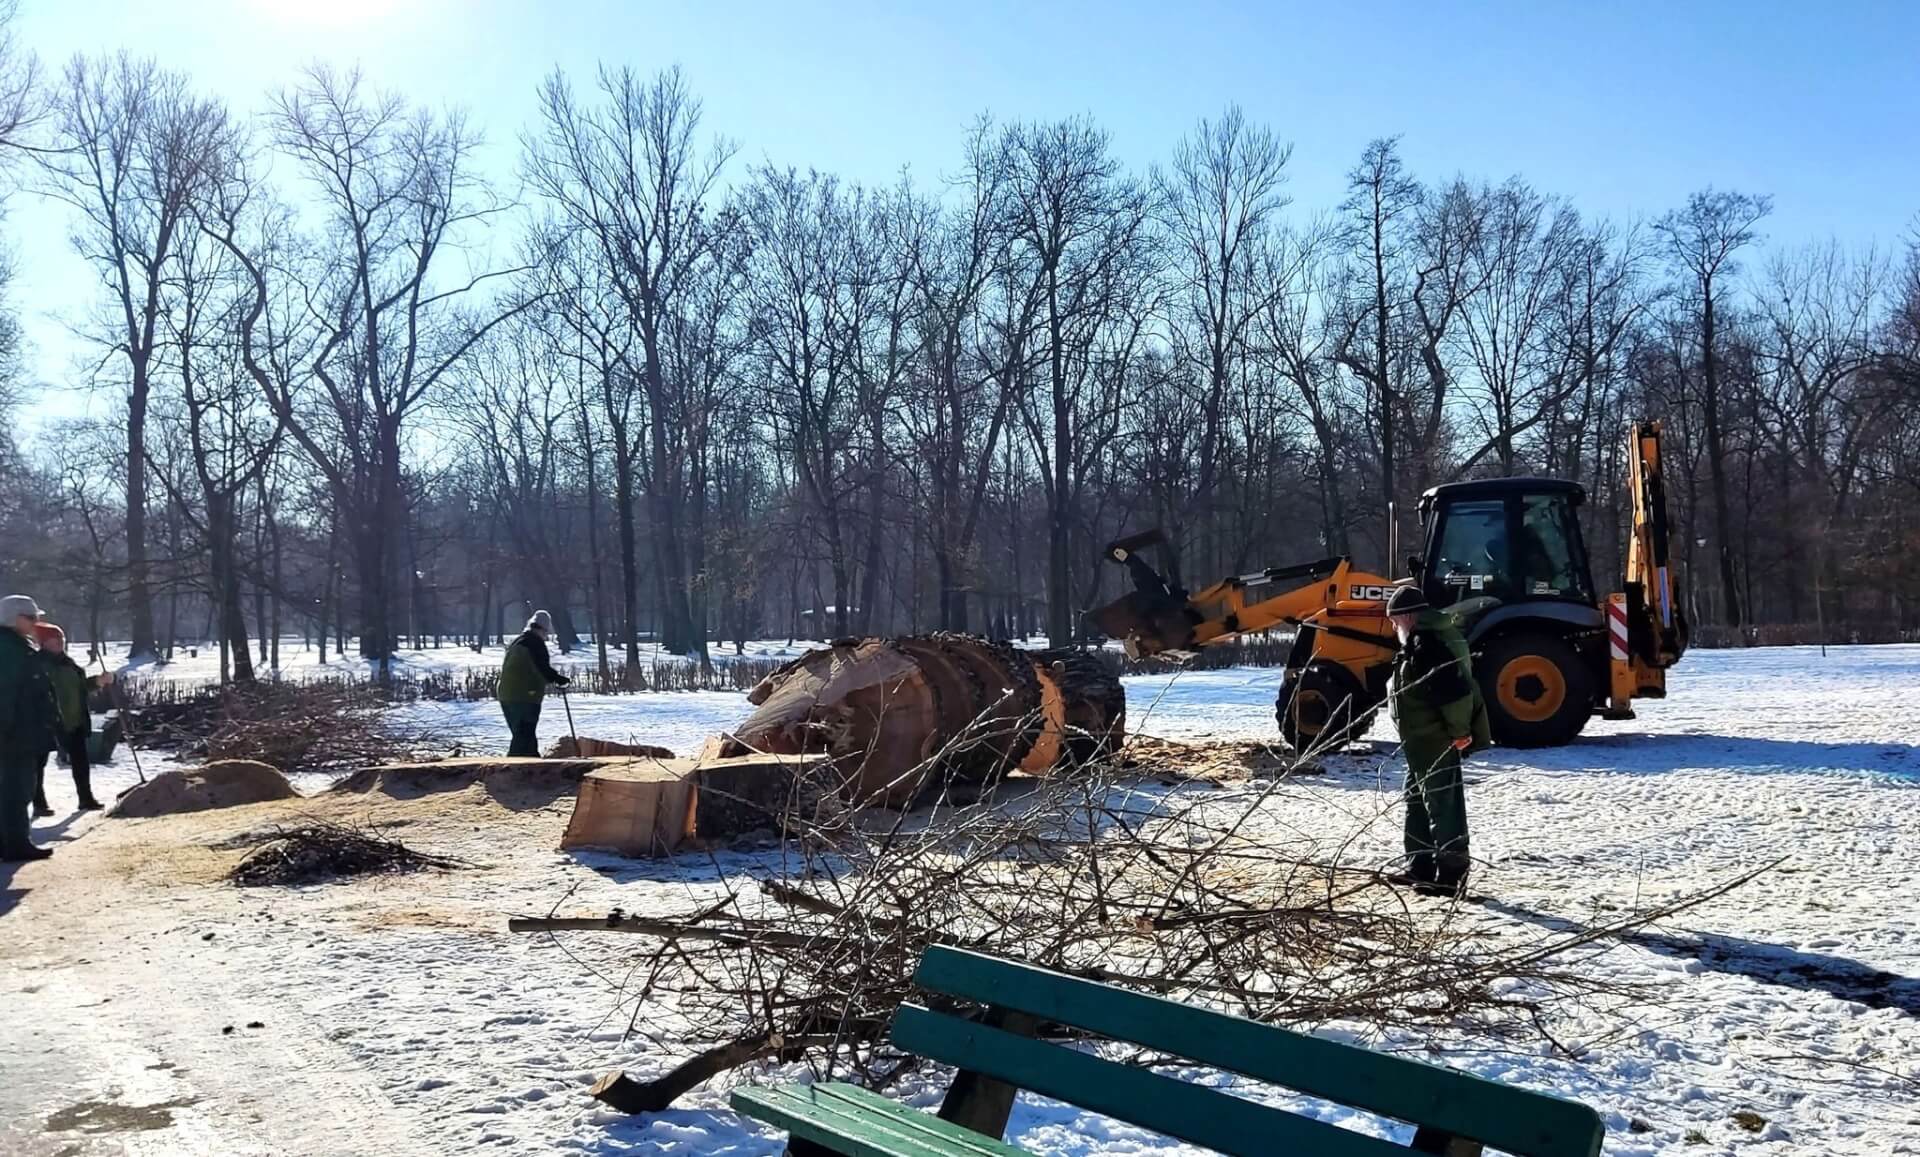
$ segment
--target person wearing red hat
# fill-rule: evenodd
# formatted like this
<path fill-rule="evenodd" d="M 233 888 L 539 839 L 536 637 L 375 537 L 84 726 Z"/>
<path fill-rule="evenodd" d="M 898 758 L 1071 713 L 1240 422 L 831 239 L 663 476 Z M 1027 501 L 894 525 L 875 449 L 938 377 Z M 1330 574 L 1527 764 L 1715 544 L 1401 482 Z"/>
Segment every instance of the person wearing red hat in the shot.
<path fill-rule="evenodd" d="M 67 652 L 65 632 L 57 625 L 42 622 L 35 626 L 41 659 L 53 688 L 58 715 L 57 741 L 59 750 L 66 754 L 75 784 L 79 807 L 83 810 L 99 810 L 103 806 L 92 794 L 90 782 L 90 758 L 87 741 L 93 727 L 87 700 L 91 692 L 112 683 L 110 672 L 90 677 Z M 43 818 L 53 813 L 46 796 L 44 782 L 46 758 L 42 756 L 36 778 L 35 813 Z"/>
<path fill-rule="evenodd" d="M 29 811 L 37 769 L 53 746 L 57 713 L 52 687 L 32 641 L 41 612 L 36 602 L 25 594 L 0 597 L 0 861 L 13 862 L 46 859 L 52 851 L 32 845 Z"/>

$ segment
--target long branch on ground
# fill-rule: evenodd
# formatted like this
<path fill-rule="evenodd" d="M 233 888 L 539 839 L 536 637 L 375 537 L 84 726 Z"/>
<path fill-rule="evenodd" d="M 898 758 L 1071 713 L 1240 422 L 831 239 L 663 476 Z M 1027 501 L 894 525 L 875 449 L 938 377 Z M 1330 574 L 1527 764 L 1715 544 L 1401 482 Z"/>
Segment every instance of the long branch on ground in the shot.
<path fill-rule="evenodd" d="M 1178 756 L 1165 745 L 1143 745 L 1064 778 L 1006 778 L 968 802 L 946 793 L 930 811 L 893 812 L 839 806 L 834 792 L 803 793 L 810 810 L 770 817 L 788 851 L 762 879 L 737 879 L 724 900 L 678 916 L 520 918 L 509 926 L 524 932 L 596 929 L 641 934 L 653 942 L 635 962 L 642 984 L 618 995 L 631 1026 L 663 1016 L 687 1031 L 654 1043 L 667 1059 L 697 1053 L 649 1082 L 610 1076 L 595 1094 L 626 1111 L 655 1111 L 722 1071 L 762 1060 L 805 1061 L 820 1078 L 848 1072 L 871 1087 L 885 1087 L 919 1063 L 884 1045 L 893 1012 L 913 995 L 912 974 L 928 946 L 951 945 L 1205 1005 L 1271 1024 L 1428 1032 L 1446 1029 L 1510 1045 L 1566 1051 L 1554 1037 L 1555 1012 L 1621 1008 L 1647 996 L 1582 965 L 1590 951 L 1750 880 L 1756 872 L 1597 928 L 1491 942 L 1467 929 L 1458 905 L 1417 898 L 1385 884 L 1376 865 L 1355 863 L 1337 820 L 1322 834 L 1290 840 L 1258 821 L 1275 793 L 1297 788 L 1318 766 L 1275 752 L 1281 774 L 1233 786 L 1181 781 Z"/>

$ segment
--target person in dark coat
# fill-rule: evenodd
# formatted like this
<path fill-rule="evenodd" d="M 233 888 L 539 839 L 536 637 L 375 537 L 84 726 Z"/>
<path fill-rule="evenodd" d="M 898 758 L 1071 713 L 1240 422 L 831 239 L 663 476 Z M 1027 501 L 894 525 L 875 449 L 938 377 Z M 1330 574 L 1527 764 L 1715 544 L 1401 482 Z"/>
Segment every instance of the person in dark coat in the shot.
<path fill-rule="evenodd" d="M 508 646 L 502 667 L 497 694 L 512 737 L 507 755 L 533 757 L 540 755 L 537 732 L 543 701 L 548 685 L 565 686 L 571 681 L 554 670 L 550 661 L 547 640 L 553 628 L 550 613 L 540 609 L 529 619 L 525 630 Z"/>
<path fill-rule="evenodd" d="M 41 612 L 34 600 L 21 594 L 0 598 L 0 861 L 17 862 L 48 858 L 52 851 L 32 845 L 29 811 L 40 765 L 54 745 L 57 728 L 57 707 L 48 673 L 32 642 Z"/>
<path fill-rule="evenodd" d="M 103 806 L 91 792 L 88 738 L 92 732 L 92 719 L 87 700 L 92 692 L 111 683 L 113 677 L 107 671 L 90 677 L 67 652 L 65 632 L 55 624 L 41 623 L 37 627 L 40 656 L 53 688 L 58 715 L 57 750 L 66 755 L 74 779 L 79 807 L 83 810 L 100 810 Z M 36 778 L 35 813 L 43 817 L 53 814 L 45 793 L 45 759 L 43 758 Z"/>
<path fill-rule="evenodd" d="M 1394 662 L 1391 710 L 1406 758 L 1404 846 L 1408 868 L 1388 879 L 1426 894 L 1463 895 L 1471 861 L 1461 757 L 1491 744 L 1485 704 L 1473 674 L 1468 646 L 1451 616 L 1431 607 L 1417 585 L 1396 588 L 1388 603 L 1388 616 L 1402 644 Z"/>

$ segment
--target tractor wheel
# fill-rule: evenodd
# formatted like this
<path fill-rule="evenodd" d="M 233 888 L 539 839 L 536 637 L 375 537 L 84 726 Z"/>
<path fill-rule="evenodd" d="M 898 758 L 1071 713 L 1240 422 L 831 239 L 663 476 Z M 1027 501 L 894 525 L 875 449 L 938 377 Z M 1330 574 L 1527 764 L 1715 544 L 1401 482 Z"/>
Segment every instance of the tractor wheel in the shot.
<path fill-rule="evenodd" d="M 1362 685 L 1346 668 L 1332 663 L 1313 663 L 1296 676 L 1290 675 L 1283 680 L 1276 703 L 1276 714 L 1284 743 L 1300 754 L 1335 752 L 1368 731 L 1378 705 L 1368 697 Z"/>
<path fill-rule="evenodd" d="M 1591 715 L 1595 692 L 1592 674 L 1574 647 L 1557 635 L 1528 633 L 1501 636 L 1487 645 L 1475 668 L 1485 698 L 1493 737 L 1500 745 L 1525 748 L 1565 745 L 1580 733 Z"/>

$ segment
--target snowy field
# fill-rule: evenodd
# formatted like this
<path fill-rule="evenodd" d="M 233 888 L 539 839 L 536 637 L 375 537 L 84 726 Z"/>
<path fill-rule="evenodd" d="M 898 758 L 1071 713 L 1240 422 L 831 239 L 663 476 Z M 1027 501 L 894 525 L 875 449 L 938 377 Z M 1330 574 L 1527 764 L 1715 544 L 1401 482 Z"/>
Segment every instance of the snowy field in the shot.
<path fill-rule="evenodd" d="M 1656 994 L 1626 1014 L 1565 1014 L 1556 1031 L 1572 1058 L 1465 1038 L 1330 1033 L 1584 1101 L 1603 1115 L 1609 1154 L 1920 1154 L 1920 766 L 1914 703 L 1920 692 L 1920 647 L 1695 651 L 1672 676 L 1672 700 L 1643 704 L 1638 721 L 1596 722 L 1577 744 L 1548 752 L 1493 751 L 1471 761 L 1469 790 L 1479 902 L 1456 915 L 1487 936 L 1520 937 L 1613 918 L 1785 858 L 1781 867 L 1636 939 L 1595 954 L 1587 966 Z M 510 860 L 477 824 L 468 845 L 433 849 L 486 862 L 488 871 L 261 893 L 183 885 L 86 922 L 38 864 L 15 873 L 0 904 L 0 997 L 34 1033 L 0 1042 L 0 1151 L 29 1153 L 164 1152 L 779 1154 L 783 1138 L 725 1109 L 725 1088 L 702 1089 L 665 1114 L 632 1119 L 600 1111 L 582 1092 L 594 1075 L 614 1066 L 649 1077 L 675 1061 L 671 1029 L 627 998 L 633 945 L 605 935 L 555 942 L 503 933 L 505 915 L 549 910 L 573 889 L 569 910 L 689 911 L 749 882 L 757 861 L 742 853 L 650 864 L 516 849 Z M 1368 752 L 1331 758 L 1327 775 L 1290 781 L 1267 797 L 1260 819 L 1273 840 L 1364 864 L 1397 854 L 1399 770 L 1384 723 Z M 1128 679 L 1130 728 L 1169 738 L 1269 738 L 1278 671 L 1235 669 Z M 574 699 L 579 731 L 690 750 L 748 712 L 742 695 L 716 692 Z M 1075 1156 L 1197 1152 L 1053 1103 L 1022 1097 L 1009 1136 L 1032 1151 Z M 103 1138 L 35 1132 L 57 1108 L 78 1102 L 170 1106 L 168 1129 Z M 491 703 L 423 703 L 404 708 L 406 722 L 476 752 L 503 750 L 505 734 Z M 56 865 L 87 854 L 94 817 L 71 817 L 72 788 L 50 771 L 58 818 L 40 824 L 41 837 L 63 841 Z M 1408 1131 L 1306 1105 L 1327 1119 L 1405 1141 Z M 935 1082 L 900 1089 L 913 1104 L 937 1104 Z M 108 791 L 133 777 L 124 759 L 103 775 Z M 565 730 L 556 702 L 542 726 L 547 741 Z M 566 809 L 515 819 L 558 827 Z"/>
<path fill-rule="evenodd" d="M 137 678 L 165 680 L 183 685 L 211 684 L 219 680 L 219 651 L 213 643 L 177 647 L 173 659 L 164 663 L 145 661 L 129 669 L 125 643 L 112 643 L 105 648 L 106 665 Z M 498 670 L 504 656 L 504 645 L 496 644 L 477 649 L 447 642 L 444 646 L 399 650 L 391 666 L 396 674 L 414 677 L 479 670 Z M 295 636 L 281 639 L 279 672 L 283 678 L 369 678 L 376 673 L 375 665 L 355 655 L 352 640 L 344 657 L 329 643 L 326 664 L 321 664 L 318 648 Z M 738 653 L 732 644 L 713 644 L 710 657 L 716 666 L 739 660 L 786 660 L 823 644 L 811 641 L 760 640 L 747 642 Z M 598 650 L 587 640 L 568 654 L 552 651 L 555 666 L 563 672 L 594 666 Z M 645 642 L 638 649 L 642 666 L 681 665 L 690 660 Z M 81 642 L 74 647 L 76 660 L 87 661 L 89 645 Z M 257 669 L 264 675 L 270 667 L 259 656 L 257 639 L 254 643 Z M 619 663 L 623 656 L 618 646 L 609 651 L 611 662 Z"/>

